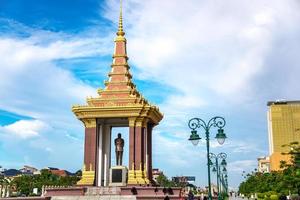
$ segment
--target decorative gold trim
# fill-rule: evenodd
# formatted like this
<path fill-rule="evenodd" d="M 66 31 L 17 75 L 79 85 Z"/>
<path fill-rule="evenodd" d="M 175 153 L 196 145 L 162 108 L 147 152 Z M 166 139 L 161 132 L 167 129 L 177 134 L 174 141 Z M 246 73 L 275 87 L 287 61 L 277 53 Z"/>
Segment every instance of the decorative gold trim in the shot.
<path fill-rule="evenodd" d="M 128 71 L 124 73 L 123 73 L 109 72 L 108 75 L 110 77 L 114 75 L 123 75 L 131 79 L 132 77 L 132 76 Z"/>
<path fill-rule="evenodd" d="M 145 118 L 140 117 L 136 119 L 136 125 L 134 126 L 139 127 L 143 127 L 144 119 Z"/>
<path fill-rule="evenodd" d="M 127 58 L 129 57 L 125 54 L 115 54 L 111 57 L 116 58 L 121 58 L 119 57 L 123 58 L 121 57 L 126 58 Z"/>
<path fill-rule="evenodd" d="M 117 34 L 118 37 L 122 37 L 126 34 L 125 33 L 123 30 L 123 25 L 122 10 L 122 0 L 120 0 L 120 7 L 119 20 L 119 24 Z"/>
<path fill-rule="evenodd" d="M 125 89 L 120 90 L 122 89 L 109 90 L 101 91 L 101 94 L 105 94 L 116 93 L 120 92 L 121 93 L 131 92 L 133 89 L 129 88 Z M 107 100 L 105 99 L 100 99 L 103 100 Z M 93 100 L 92 98 L 91 100 Z"/>
<path fill-rule="evenodd" d="M 135 170 L 134 163 L 133 161 L 131 170 L 128 171 L 128 184 L 129 184 L 133 185 L 138 184 L 136 179 L 136 175 Z"/>
<path fill-rule="evenodd" d="M 159 122 L 163 117 L 163 115 L 154 107 L 148 105 L 134 104 L 127 104 L 129 105 L 119 106 L 113 105 L 101 107 L 93 106 L 77 106 L 72 109 L 75 115 L 76 115 L 78 119 L 86 119 L 91 120 L 89 119 L 104 118 L 114 118 L 123 117 L 127 118 L 132 117 L 149 118 L 153 124 L 158 124 Z"/>
<path fill-rule="evenodd" d="M 117 42 L 126 42 L 127 41 L 125 37 L 123 36 L 117 36 L 114 41 Z"/>
<path fill-rule="evenodd" d="M 111 82 L 110 82 L 106 80 L 107 81 L 103 81 L 108 83 L 111 84 L 116 84 L 114 85 L 123 84 L 132 85 L 133 84 L 135 86 L 132 82 L 131 80 L 125 81 Z"/>
<path fill-rule="evenodd" d="M 144 179 L 143 179 L 145 184 L 150 184 L 150 181 L 147 176 L 147 174 L 144 170 Z"/>
<path fill-rule="evenodd" d="M 136 174 L 135 170 L 129 170 L 128 175 L 128 184 L 130 185 L 134 185 L 138 184 L 137 180 L 136 179 Z"/>
<path fill-rule="evenodd" d="M 143 172 L 140 168 L 140 170 L 137 170 L 135 171 L 136 175 L 136 180 L 138 184 L 145 184 L 145 181 L 143 176 Z"/>
<path fill-rule="evenodd" d="M 146 184 L 149 184 L 150 182 L 148 178 L 147 169 L 146 168 L 146 164 L 144 164 L 144 169 L 143 174 L 144 180 Z"/>
<path fill-rule="evenodd" d="M 81 180 L 77 182 L 77 185 L 87 185 L 91 186 L 94 185 L 95 177 L 95 171 L 89 170 L 91 171 L 86 171 L 86 166 L 84 163 L 82 170 L 82 176 Z M 93 164 L 90 164 L 90 168 L 92 165 Z"/>
<path fill-rule="evenodd" d="M 135 126 L 135 122 L 136 118 L 128 118 L 129 122 L 129 127 L 134 127 Z M 131 169 L 134 169 L 134 165 L 133 163 L 133 168 Z"/>
<path fill-rule="evenodd" d="M 81 119 L 81 120 L 84 124 L 85 128 L 96 128 L 96 119 L 94 118 L 87 118 L 89 119 L 84 118 L 86 119 Z"/>
<path fill-rule="evenodd" d="M 127 62 L 124 64 L 117 64 L 115 63 L 111 64 L 111 67 L 120 66 L 125 66 L 128 70 L 130 68 L 129 64 Z"/>
<path fill-rule="evenodd" d="M 149 119 L 148 118 L 144 118 L 143 122 L 142 127 L 146 128 L 149 121 Z"/>

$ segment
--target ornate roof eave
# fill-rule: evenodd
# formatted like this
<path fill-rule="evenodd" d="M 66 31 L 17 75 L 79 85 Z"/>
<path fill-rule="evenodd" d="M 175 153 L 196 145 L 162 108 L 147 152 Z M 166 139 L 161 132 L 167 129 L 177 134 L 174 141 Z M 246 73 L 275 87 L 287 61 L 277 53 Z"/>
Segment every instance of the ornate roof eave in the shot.
<path fill-rule="evenodd" d="M 73 106 L 72 109 L 73 113 L 77 116 L 78 119 L 101 118 L 121 118 L 140 117 L 149 118 L 153 124 L 157 124 L 162 120 L 163 116 L 163 114 L 159 111 L 158 107 L 150 105 L 133 105 L 131 106 L 107 106 L 103 107 L 89 106 Z"/>

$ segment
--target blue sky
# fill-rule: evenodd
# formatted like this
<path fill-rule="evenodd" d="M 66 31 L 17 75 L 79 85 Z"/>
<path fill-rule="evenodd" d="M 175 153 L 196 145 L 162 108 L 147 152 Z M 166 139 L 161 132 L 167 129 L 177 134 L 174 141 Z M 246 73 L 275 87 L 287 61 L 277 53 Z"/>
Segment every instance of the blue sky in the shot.
<path fill-rule="evenodd" d="M 197 184 L 204 186 L 206 182 L 205 144 L 203 140 L 198 147 L 193 147 L 187 140 L 190 134 L 187 125 L 188 120 L 193 117 L 200 117 L 207 120 L 216 115 L 225 116 L 227 123 L 225 130 L 229 138 L 223 146 L 219 146 L 214 139 L 216 130 L 212 130 L 212 151 L 218 153 L 223 151 L 228 154 L 229 185 L 236 188 L 242 179 L 242 170 L 250 171 L 257 167 L 256 158 L 268 154 L 267 120 L 266 122 L 267 101 L 282 99 L 294 100 L 299 99 L 300 86 L 298 79 L 300 59 L 298 55 L 300 48 L 300 24 L 299 2 L 295 0 L 279 1 L 258 1 L 244 2 L 232 0 L 224 1 L 204 1 L 192 0 L 185 2 L 178 0 L 150 1 L 124 0 L 124 23 L 128 46 L 129 61 L 134 81 L 141 92 L 151 102 L 159 106 L 164 115 L 164 119 L 154 132 L 153 154 L 154 166 L 163 170 L 167 176 L 184 175 L 195 175 Z M 38 1 L 0 0 L 0 165 L 9 168 L 19 168 L 26 164 L 38 167 L 53 166 L 74 171 L 81 168 L 83 156 L 83 126 L 70 111 L 73 104 L 83 104 L 87 96 L 95 96 L 97 88 L 102 87 L 110 68 L 114 37 L 117 25 L 119 4 L 117 0 L 44 0 Z"/>

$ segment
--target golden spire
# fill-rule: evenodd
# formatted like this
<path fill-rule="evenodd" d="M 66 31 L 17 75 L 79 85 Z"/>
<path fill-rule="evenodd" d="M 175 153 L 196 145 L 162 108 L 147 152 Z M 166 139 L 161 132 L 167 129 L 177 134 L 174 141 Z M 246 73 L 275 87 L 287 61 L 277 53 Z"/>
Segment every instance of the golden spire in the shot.
<path fill-rule="evenodd" d="M 123 30 L 123 26 L 122 11 L 122 0 L 120 0 L 120 9 L 119 24 L 118 29 L 117 36 L 124 36 L 125 34 L 125 32 Z"/>

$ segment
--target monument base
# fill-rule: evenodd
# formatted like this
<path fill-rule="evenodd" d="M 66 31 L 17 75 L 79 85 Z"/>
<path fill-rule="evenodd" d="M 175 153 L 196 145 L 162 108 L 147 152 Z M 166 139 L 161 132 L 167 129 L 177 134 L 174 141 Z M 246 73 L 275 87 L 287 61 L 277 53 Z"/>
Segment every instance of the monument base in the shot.
<path fill-rule="evenodd" d="M 152 187 L 142 187 L 129 186 L 125 187 L 79 187 L 59 188 L 55 187 L 51 188 L 45 188 L 44 195 L 43 193 L 43 198 L 47 198 L 51 197 L 51 200 L 86 200 L 103 199 L 120 200 L 127 199 L 134 200 L 132 199 L 141 200 L 163 200 L 167 195 L 171 199 L 177 200 L 181 199 L 181 188 L 174 188 Z"/>
<path fill-rule="evenodd" d="M 110 179 L 109 186 L 126 186 L 127 184 L 127 178 L 128 170 L 126 166 L 113 166 L 115 167 L 111 167 L 110 172 Z"/>

